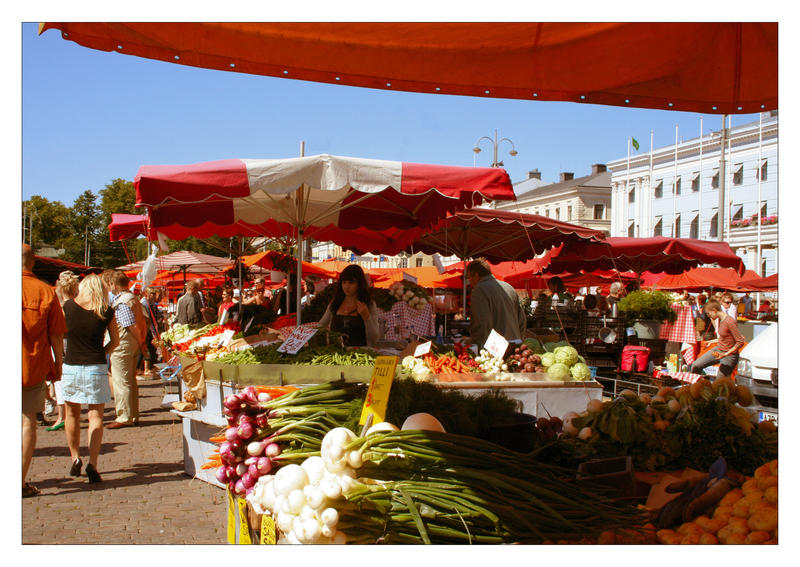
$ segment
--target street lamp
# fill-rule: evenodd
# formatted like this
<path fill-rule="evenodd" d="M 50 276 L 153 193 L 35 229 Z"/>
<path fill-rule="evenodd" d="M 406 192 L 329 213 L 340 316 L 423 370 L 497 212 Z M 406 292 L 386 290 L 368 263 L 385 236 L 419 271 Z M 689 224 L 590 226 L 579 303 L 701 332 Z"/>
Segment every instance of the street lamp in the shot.
<path fill-rule="evenodd" d="M 475 152 L 474 161 L 477 154 L 481 152 L 479 145 L 482 140 L 487 140 L 493 144 L 493 161 L 490 167 L 500 167 L 504 166 L 503 162 L 498 160 L 498 148 L 499 142 L 506 141 L 511 144 L 511 150 L 508 154 L 513 157 L 519 153 L 514 148 L 513 141 L 507 138 L 502 138 L 498 140 L 497 130 L 495 128 L 494 135 L 494 139 L 487 136 L 483 136 L 477 140 L 475 147 L 473 149 L 474 154 Z"/>

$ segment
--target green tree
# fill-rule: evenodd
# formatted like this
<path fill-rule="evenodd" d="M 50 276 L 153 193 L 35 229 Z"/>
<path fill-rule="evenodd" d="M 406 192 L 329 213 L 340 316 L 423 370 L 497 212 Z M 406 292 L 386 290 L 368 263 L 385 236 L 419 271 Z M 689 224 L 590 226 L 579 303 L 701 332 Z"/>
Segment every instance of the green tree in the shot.
<path fill-rule="evenodd" d="M 94 261 L 94 252 L 99 242 L 99 235 L 101 224 L 101 212 L 97 203 L 97 196 L 90 190 L 86 190 L 75 199 L 67 217 L 67 220 L 71 233 L 66 239 L 64 259 L 75 262 L 84 263 L 88 262 L 93 265 L 97 265 Z"/>
<path fill-rule="evenodd" d="M 23 238 L 25 242 L 31 243 L 35 251 L 38 247 L 38 243 L 43 243 L 51 245 L 57 249 L 65 247 L 67 238 L 73 233 L 68 221 L 69 208 L 59 201 L 50 201 L 46 198 L 36 195 L 22 203 Z"/>
<path fill-rule="evenodd" d="M 111 242 L 108 227 L 112 220 L 112 214 L 143 214 L 135 208 L 135 188 L 133 183 L 118 177 L 99 191 L 100 199 L 99 209 L 101 216 L 101 221 L 92 261 L 94 265 L 106 267 L 115 267 L 129 263 L 129 259 L 125 252 L 126 248 L 131 256 L 130 260 L 140 260 L 146 256 L 147 245 L 143 239 L 124 242 Z"/>

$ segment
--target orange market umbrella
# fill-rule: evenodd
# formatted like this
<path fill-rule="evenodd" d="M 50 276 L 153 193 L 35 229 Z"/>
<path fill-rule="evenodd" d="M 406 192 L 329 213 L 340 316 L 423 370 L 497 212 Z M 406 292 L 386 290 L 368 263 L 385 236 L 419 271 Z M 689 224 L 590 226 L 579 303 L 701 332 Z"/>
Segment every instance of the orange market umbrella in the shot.
<path fill-rule="evenodd" d="M 547 100 L 723 114 L 751 113 L 778 108 L 778 22 L 396 22 L 160 22 L 48 22 L 40 25 L 40 34 L 49 29 L 60 29 L 63 38 L 90 48 L 204 68 L 352 86 L 427 93 L 530 100 Z"/>

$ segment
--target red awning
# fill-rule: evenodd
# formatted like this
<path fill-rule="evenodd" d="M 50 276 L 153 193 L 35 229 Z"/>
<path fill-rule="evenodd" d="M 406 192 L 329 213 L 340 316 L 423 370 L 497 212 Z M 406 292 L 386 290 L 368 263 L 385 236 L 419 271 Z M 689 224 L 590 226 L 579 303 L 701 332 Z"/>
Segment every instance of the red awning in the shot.
<path fill-rule="evenodd" d="M 379 89 L 483 97 L 559 101 L 722 114 L 752 113 L 778 108 L 778 22 L 543 22 L 302 22 L 227 22 L 47 23 L 40 25 L 40 33 L 48 29 L 60 29 L 63 37 L 86 47 L 203 68 Z"/>
<path fill-rule="evenodd" d="M 742 279 L 751 279 L 758 276 L 753 270 L 746 270 L 741 277 L 736 270 L 728 268 L 715 268 L 697 267 L 680 274 L 666 276 L 655 284 L 656 289 L 679 291 L 685 290 L 695 293 L 708 289 L 727 290 L 736 290 L 739 286 Z"/>
<path fill-rule="evenodd" d="M 148 219 L 147 215 L 112 213 L 112 221 L 109 225 L 109 233 L 110 241 L 116 241 L 134 239 L 140 236 L 147 236 L 149 240 L 155 240 L 154 234 L 148 234 Z"/>
<path fill-rule="evenodd" d="M 755 273 L 756 277 L 752 278 L 744 277 L 738 282 L 737 291 L 751 291 L 755 292 L 764 291 L 778 291 L 778 273 L 776 273 L 766 277 L 760 277 Z"/>
<path fill-rule="evenodd" d="M 722 267 L 734 268 L 740 273 L 744 273 L 744 263 L 725 242 L 659 236 L 646 238 L 624 237 L 610 237 L 600 242 L 588 242 L 584 241 L 565 244 L 557 254 L 553 254 L 545 270 L 549 273 L 604 270 L 630 271 L 639 274 L 647 271 L 655 273 L 679 274 L 699 265 L 715 263 Z"/>
<path fill-rule="evenodd" d="M 272 250 L 262 252 L 241 257 L 243 265 L 248 267 L 255 266 L 276 271 L 295 272 L 297 265 L 297 261 L 294 257 Z M 325 279 L 330 278 L 334 278 L 338 276 L 338 272 L 326 269 L 309 262 L 303 262 L 302 267 L 302 272 L 304 276 L 309 275 L 314 275 Z M 231 263 L 231 267 L 235 266 Z"/>

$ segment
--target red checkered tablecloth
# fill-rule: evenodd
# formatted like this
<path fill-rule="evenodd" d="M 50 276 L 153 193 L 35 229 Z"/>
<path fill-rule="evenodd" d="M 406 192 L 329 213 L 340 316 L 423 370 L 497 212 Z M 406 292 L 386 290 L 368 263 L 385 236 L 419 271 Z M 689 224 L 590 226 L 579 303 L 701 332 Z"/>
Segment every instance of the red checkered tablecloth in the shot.
<path fill-rule="evenodd" d="M 675 323 L 663 323 L 661 327 L 659 338 L 674 342 L 683 343 L 695 343 L 697 334 L 691 307 L 687 305 L 679 304 L 673 304 L 673 309 L 677 312 L 677 317 Z"/>
<path fill-rule="evenodd" d="M 680 381 L 691 384 L 703 377 L 702 375 L 688 372 L 682 372 L 670 373 L 662 372 L 657 376 L 668 376 Z"/>
<path fill-rule="evenodd" d="M 397 301 L 389 312 L 380 313 L 378 318 L 385 322 L 386 336 L 386 341 L 404 340 L 410 338 L 412 334 L 430 336 L 434 334 L 435 320 L 433 306 L 429 303 L 421 310 L 413 308 L 403 301 Z"/>

